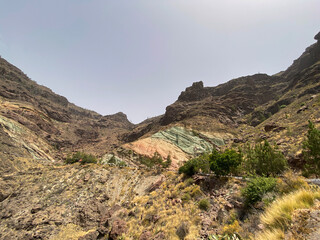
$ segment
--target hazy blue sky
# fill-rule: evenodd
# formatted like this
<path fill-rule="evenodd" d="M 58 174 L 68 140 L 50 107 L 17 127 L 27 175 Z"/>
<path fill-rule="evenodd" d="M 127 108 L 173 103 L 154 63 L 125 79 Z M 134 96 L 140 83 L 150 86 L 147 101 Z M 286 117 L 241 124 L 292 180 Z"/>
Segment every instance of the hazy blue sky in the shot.
<path fill-rule="evenodd" d="M 165 107 L 176 100 L 181 91 L 196 81 L 202 80 L 206 86 L 213 86 L 227 81 L 233 78 L 256 73 L 264 73 L 273 74 L 285 69 L 303 52 L 306 47 L 314 42 L 313 37 L 320 29 L 320 0 L 135 0 L 4 0 L 0 0 L 0 55 L 24 71 L 30 78 L 64 96 L 77 105 L 93 110 L 105 115 L 122 111 L 128 115 L 128 119 L 136 123 L 148 117 L 159 115 L 165 112 Z"/>

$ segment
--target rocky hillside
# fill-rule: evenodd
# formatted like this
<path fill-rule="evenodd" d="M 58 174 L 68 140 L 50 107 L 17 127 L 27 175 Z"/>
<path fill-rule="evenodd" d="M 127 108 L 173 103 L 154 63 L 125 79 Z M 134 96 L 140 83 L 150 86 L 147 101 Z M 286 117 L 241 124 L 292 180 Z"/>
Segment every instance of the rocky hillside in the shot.
<path fill-rule="evenodd" d="M 320 120 L 319 108 L 320 72 L 320 48 L 319 33 L 314 38 L 318 41 L 309 47 L 286 71 L 270 76 L 266 74 L 256 74 L 251 76 L 241 77 L 215 87 L 204 87 L 203 82 L 196 82 L 181 93 L 176 102 L 167 107 L 165 114 L 143 123 L 135 128 L 125 136 L 125 140 L 131 142 L 125 146 L 139 153 L 148 155 L 152 152 L 157 151 L 165 158 L 170 154 L 179 153 L 179 157 L 173 157 L 179 162 L 205 151 L 203 146 L 198 144 L 199 140 L 190 140 L 198 136 L 202 141 L 218 149 L 224 145 L 230 146 L 232 144 L 270 138 L 272 142 L 277 142 L 287 155 L 295 161 L 299 159 L 299 153 L 304 135 L 307 129 L 307 120 L 313 120 L 318 124 Z M 177 132 L 169 138 L 162 132 L 171 131 L 177 126 L 184 130 Z M 187 140 L 190 147 L 187 152 L 179 143 L 180 139 Z M 191 147 L 195 151 L 190 152 Z"/>
<path fill-rule="evenodd" d="M 65 98 L 54 93 L 49 89 L 36 83 L 28 78 L 25 74 L 2 58 L 0 58 L 0 122 L 1 144 L 2 148 L 0 154 L 3 155 L 0 165 L 2 170 L 10 168 L 9 164 L 2 159 L 15 159 L 18 157 L 29 157 L 37 159 L 59 159 L 63 158 L 65 154 L 78 150 L 82 150 L 99 155 L 104 154 L 107 150 L 112 148 L 121 144 L 121 135 L 133 128 L 133 124 L 129 122 L 125 114 L 121 113 L 106 116 L 102 116 L 94 112 L 78 107 L 71 103 Z"/>
<path fill-rule="evenodd" d="M 245 144 L 258 142 L 264 139 L 276 144 L 294 169 L 299 170 L 305 164 L 301 158 L 302 142 L 306 134 L 308 120 L 312 120 L 318 129 L 320 125 L 320 38 L 318 33 L 314 38 L 318 41 L 311 46 L 286 70 L 272 76 L 261 74 L 237 78 L 215 87 L 205 87 L 203 82 L 196 82 L 181 93 L 176 102 L 168 106 L 164 115 L 149 119 L 134 126 L 123 113 L 105 116 L 76 106 L 63 97 L 29 79 L 25 74 L 2 58 L 0 60 L 0 239 L 74 239 L 78 240 L 101 239 L 178 239 L 212 239 L 214 233 L 229 232 L 239 232 L 244 239 L 254 239 L 256 232 L 268 233 L 259 217 L 273 196 L 267 196 L 266 202 L 260 202 L 249 210 L 245 208 L 240 189 L 247 184 L 245 179 L 198 175 L 191 178 L 185 178 L 177 173 L 177 168 L 187 160 L 216 149 L 221 150 L 227 147 L 237 148 Z M 100 158 L 97 164 L 65 164 L 64 160 L 68 154 L 78 151 L 91 153 Z M 311 199 L 316 203 L 309 210 L 295 209 L 293 218 L 302 221 L 301 214 L 308 212 L 317 218 L 320 194 Z M 303 223 L 297 222 L 289 227 L 288 237 L 294 236 Z M 292 182 L 307 186 L 305 181 L 288 175 L 284 188 Z M 318 236 L 315 231 L 308 231 L 302 236 Z M 306 220 L 310 225 L 316 221 L 308 215 Z"/>

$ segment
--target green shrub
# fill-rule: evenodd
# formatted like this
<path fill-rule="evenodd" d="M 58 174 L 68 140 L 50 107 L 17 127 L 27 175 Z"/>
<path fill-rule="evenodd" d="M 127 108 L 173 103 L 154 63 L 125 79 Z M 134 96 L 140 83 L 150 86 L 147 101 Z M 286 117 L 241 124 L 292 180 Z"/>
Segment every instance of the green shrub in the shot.
<path fill-rule="evenodd" d="M 197 158 L 192 159 L 188 161 L 182 166 L 179 169 L 179 173 L 182 174 L 182 173 L 186 175 L 187 176 L 192 176 L 197 173 L 201 172 L 209 172 L 210 168 L 208 157 L 207 155 L 204 155 Z"/>
<path fill-rule="evenodd" d="M 259 177 L 255 177 L 250 180 L 247 184 L 241 191 L 243 197 L 244 197 L 246 206 L 251 205 L 252 205 L 262 200 L 263 197 L 266 193 L 271 192 L 276 190 L 277 182 L 278 181 L 274 178 Z"/>
<path fill-rule="evenodd" d="M 189 193 L 185 193 L 181 198 L 182 201 L 187 201 L 191 200 L 191 197 Z"/>
<path fill-rule="evenodd" d="M 232 173 L 236 173 L 237 167 L 241 164 L 242 160 L 242 156 L 241 153 L 237 153 L 236 151 L 231 149 L 228 149 L 221 153 L 215 151 L 209 156 L 210 160 L 210 168 L 215 174 L 219 176 L 220 175 L 224 176 L 229 174 Z"/>
<path fill-rule="evenodd" d="M 250 145 L 247 145 L 245 150 L 246 154 L 245 168 L 249 173 L 253 174 L 257 174 L 261 176 L 271 176 L 269 175 L 275 176 L 283 172 L 287 167 L 287 161 L 281 152 L 277 150 L 277 146 L 272 147 L 266 139 L 263 143 L 257 143 L 253 149 Z"/>
<path fill-rule="evenodd" d="M 168 155 L 166 161 L 162 163 L 162 165 L 165 169 L 166 168 L 170 167 L 172 162 L 171 157 L 172 156 Z"/>
<path fill-rule="evenodd" d="M 72 164 L 78 162 L 82 164 L 91 163 L 97 163 L 97 159 L 94 155 L 90 154 L 88 154 L 81 152 L 77 152 L 72 155 L 73 156 L 68 156 L 65 161 L 68 164 Z"/>
<path fill-rule="evenodd" d="M 160 166 L 164 168 L 168 168 L 171 165 L 172 161 L 170 156 L 169 154 L 166 160 L 167 161 L 163 161 L 163 159 L 161 155 L 157 152 L 155 152 L 153 156 L 151 158 L 146 156 L 141 155 L 139 158 L 140 163 L 145 165 L 150 168 L 153 168 L 155 166 Z"/>
<path fill-rule="evenodd" d="M 314 127 L 314 125 L 310 120 L 308 126 L 309 129 L 307 134 L 307 138 L 303 143 L 303 156 L 306 162 L 304 173 L 307 176 L 311 174 L 315 174 L 318 177 L 320 174 L 320 131 Z"/>
<path fill-rule="evenodd" d="M 210 206 L 210 201 L 209 203 L 208 199 L 204 198 L 205 199 L 201 199 L 198 204 L 199 208 L 202 210 L 206 211 L 208 210 Z"/>
<path fill-rule="evenodd" d="M 183 240 L 188 235 L 189 231 L 189 227 L 187 223 L 186 222 L 182 222 L 178 228 L 177 227 L 176 233 L 179 238 L 179 239 Z"/>

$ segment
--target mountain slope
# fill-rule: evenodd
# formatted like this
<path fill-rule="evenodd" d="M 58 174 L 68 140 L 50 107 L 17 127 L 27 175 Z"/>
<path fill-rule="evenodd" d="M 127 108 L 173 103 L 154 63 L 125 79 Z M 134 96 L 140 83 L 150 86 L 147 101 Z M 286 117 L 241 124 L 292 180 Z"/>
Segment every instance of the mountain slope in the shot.
<path fill-rule="evenodd" d="M 204 87 L 202 82 L 195 83 L 180 94 L 176 102 L 167 107 L 165 114 L 145 121 L 138 125 L 131 124 L 123 113 L 105 116 L 77 107 L 65 98 L 55 94 L 49 89 L 33 82 L 17 68 L 0 57 L 0 239 L 122 239 L 180 239 L 193 240 L 201 237 L 205 239 L 211 234 L 222 231 L 226 225 L 233 229 L 241 226 L 230 225 L 229 221 L 239 215 L 240 224 L 243 229 L 243 236 L 249 236 L 259 229 L 259 214 L 263 209 L 256 208 L 253 214 L 244 211 L 240 188 L 246 183 L 240 179 L 197 176 L 193 179 L 184 179 L 175 170 L 185 161 L 206 152 L 231 146 L 235 148 L 246 143 L 252 144 L 266 139 L 277 144 L 292 166 L 299 169 L 304 164 L 301 158 L 301 143 L 307 130 L 307 121 L 312 120 L 319 129 L 320 123 L 320 41 L 317 33 L 315 43 L 285 71 L 273 76 L 258 74 L 235 79 L 215 87 Z M 103 157 L 98 164 L 82 164 L 65 165 L 61 160 L 68 154 L 79 149 Z M 211 205 L 207 211 L 201 211 L 198 206 L 201 199 L 206 199 Z M 167 161 L 169 170 L 159 164 L 159 158 Z M 127 167 L 117 167 L 117 161 L 121 163 L 126 162 Z"/>
<path fill-rule="evenodd" d="M 268 138 L 272 141 L 277 142 L 281 139 L 285 139 L 286 144 L 278 144 L 289 157 L 297 160 L 301 147 L 301 143 L 307 130 L 306 125 L 308 119 L 319 122 L 318 94 L 320 89 L 320 48 L 319 33 L 314 38 L 318 41 L 306 49 L 304 53 L 284 72 L 271 76 L 264 74 L 256 74 L 251 76 L 241 77 L 215 87 L 204 87 L 202 82 L 196 82 L 181 93 L 176 102 L 167 107 L 164 115 L 160 116 L 138 126 L 126 135 L 126 140 L 132 143 L 124 146 L 142 154 L 150 156 L 152 151 L 159 151 L 165 159 L 172 152 L 183 152 L 184 154 L 179 153 L 179 157 L 174 157 L 177 166 L 180 162 L 195 156 L 197 152 L 192 153 L 184 151 L 182 147 L 178 147 L 180 151 L 174 150 L 179 140 L 185 138 L 184 133 L 176 133 L 176 138 L 164 139 L 166 143 L 166 153 L 164 153 L 162 141 L 154 140 L 154 134 L 169 130 L 176 126 L 184 128 L 189 134 L 188 138 L 192 139 L 196 135 L 217 148 L 224 147 L 209 140 L 210 138 L 219 139 L 226 145 Z M 264 125 L 274 125 L 274 121 L 278 123 L 276 137 L 274 131 L 268 132 L 264 130 Z M 201 147 L 190 140 L 189 145 L 196 149 Z"/>
<path fill-rule="evenodd" d="M 25 74 L 2 58 L 0 58 L 0 110 L 2 145 L 7 146 L 11 144 L 16 146 L 13 151 L 5 151 L 9 155 L 15 156 L 15 151 L 21 157 L 29 157 L 41 159 L 61 159 L 64 154 L 77 150 L 82 150 L 91 152 L 97 155 L 102 155 L 107 150 L 121 143 L 119 140 L 121 135 L 131 129 L 134 125 L 128 121 L 126 115 L 122 113 L 118 113 L 114 115 L 102 116 L 94 112 L 78 107 L 71 103 L 65 98 L 54 93 L 49 89 L 39 85 L 35 82 L 29 79 Z"/>

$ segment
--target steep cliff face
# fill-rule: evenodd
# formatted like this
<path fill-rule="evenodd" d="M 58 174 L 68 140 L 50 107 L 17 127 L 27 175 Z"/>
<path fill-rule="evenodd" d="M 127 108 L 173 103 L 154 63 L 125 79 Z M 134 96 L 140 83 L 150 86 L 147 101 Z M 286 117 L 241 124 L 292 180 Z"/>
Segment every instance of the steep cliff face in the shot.
<path fill-rule="evenodd" d="M 218 118 L 222 123 L 229 124 L 235 124 L 240 117 L 251 112 L 257 106 L 265 103 L 279 96 L 288 85 L 288 83 L 284 78 L 275 76 L 269 76 L 265 74 L 256 74 L 256 75 L 238 78 L 216 87 L 204 87 L 202 82 L 195 83 L 184 91 L 181 94 L 176 102 L 166 108 L 166 112 L 161 122 L 164 125 L 196 116 L 209 116 L 213 118 Z"/>

